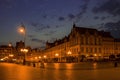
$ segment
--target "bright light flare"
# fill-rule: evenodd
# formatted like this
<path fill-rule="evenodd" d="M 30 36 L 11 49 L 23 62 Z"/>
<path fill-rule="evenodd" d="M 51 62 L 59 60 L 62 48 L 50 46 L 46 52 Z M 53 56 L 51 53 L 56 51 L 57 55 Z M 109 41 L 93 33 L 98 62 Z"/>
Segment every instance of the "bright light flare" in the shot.
<path fill-rule="evenodd" d="M 58 54 L 57 52 L 55 55 L 56 57 L 60 55 Z"/>
<path fill-rule="evenodd" d="M 18 31 L 20 34 L 24 34 L 25 36 L 26 32 L 26 29 L 24 25 L 22 23 L 19 27 L 18 25 Z"/>
<path fill-rule="evenodd" d="M 21 49 L 21 52 L 23 52 L 27 53 L 28 51 L 28 49 Z"/>
<path fill-rule="evenodd" d="M 71 55 L 73 53 L 70 51 L 68 51 L 68 55 Z"/>
<path fill-rule="evenodd" d="M 14 55 L 13 54 L 9 54 L 9 57 L 13 57 Z"/>
<path fill-rule="evenodd" d="M 25 28 L 23 27 L 19 27 L 18 30 L 19 33 L 24 34 L 25 34 Z"/>
<path fill-rule="evenodd" d="M 47 58 L 47 56 L 45 55 L 42 57 Z"/>
<path fill-rule="evenodd" d="M 41 59 L 43 57 L 40 56 L 37 58 Z"/>

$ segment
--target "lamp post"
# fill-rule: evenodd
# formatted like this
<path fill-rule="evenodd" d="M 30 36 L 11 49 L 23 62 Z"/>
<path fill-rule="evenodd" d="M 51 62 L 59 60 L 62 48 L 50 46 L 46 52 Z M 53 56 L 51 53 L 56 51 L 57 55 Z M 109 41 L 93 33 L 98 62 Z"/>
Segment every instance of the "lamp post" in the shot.
<path fill-rule="evenodd" d="M 24 48 L 26 44 L 25 40 L 26 42 L 26 29 L 24 25 L 23 24 L 19 26 L 18 31 L 18 32 L 24 36 Z"/>
<path fill-rule="evenodd" d="M 44 58 L 43 61 L 46 62 L 47 62 L 47 56 L 45 55 L 42 57 Z"/>
<path fill-rule="evenodd" d="M 21 52 L 25 53 L 24 54 L 23 65 L 27 64 L 26 63 L 26 54 L 28 51 L 28 49 L 24 49 L 26 48 L 22 49 L 21 48 Z"/>
<path fill-rule="evenodd" d="M 26 54 L 28 51 L 28 49 L 26 49 L 26 29 L 24 25 L 23 24 L 19 26 L 18 31 L 18 32 L 24 36 L 24 47 L 25 48 L 21 49 L 21 52 L 25 53 L 24 54 L 23 64 L 25 65 L 26 59 Z"/>
<path fill-rule="evenodd" d="M 54 62 L 59 62 L 59 54 L 57 52 L 55 55 L 56 59 L 56 61 Z"/>

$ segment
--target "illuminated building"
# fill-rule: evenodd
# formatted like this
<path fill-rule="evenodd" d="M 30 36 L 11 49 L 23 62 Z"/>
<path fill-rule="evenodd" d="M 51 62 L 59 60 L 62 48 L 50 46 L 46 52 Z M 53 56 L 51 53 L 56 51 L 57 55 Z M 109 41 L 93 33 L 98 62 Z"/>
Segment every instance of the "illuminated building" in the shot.
<path fill-rule="evenodd" d="M 13 54 L 14 50 L 14 49 L 11 44 L 7 45 L 1 45 L 0 48 L 0 60 L 3 60 L 4 58 L 4 60 L 8 58 L 10 54 Z"/>
<path fill-rule="evenodd" d="M 111 36 L 110 32 L 100 31 L 99 31 L 96 29 L 80 27 L 78 27 L 74 24 L 72 29 L 69 35 L 64 37 L 65 38 L 57 40 L 52 43 L 46 42 L 46 48 L 43 52 L 43 55 L 42 56 L 46 55 L 48 57 L 44 58 L 43 56 L 43 60 L 44 60 L 48 62 L 80 62 L 80 61 L 84 59 L 82 58 L 88 59 L 92 59 L 97 60 L 109 57 L 109 55 L 113 55 L 112 54 L 116 55 L 120 53 L 120 41 L 118 41 Z"/>

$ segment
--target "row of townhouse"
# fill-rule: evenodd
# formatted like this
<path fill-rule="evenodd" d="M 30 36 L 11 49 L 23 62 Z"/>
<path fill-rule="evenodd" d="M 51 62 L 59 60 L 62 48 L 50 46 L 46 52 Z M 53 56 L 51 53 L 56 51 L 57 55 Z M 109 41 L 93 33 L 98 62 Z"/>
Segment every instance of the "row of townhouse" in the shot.
<path fill-rule="evenodd" d="M 111 55 L 119 55 L 120 53 L 120 40 L 116 39 L 115 38 L 111 36 L 110 32 L 100 31 L 99 31 L 96 29 L 90 28 L 78 27 L 74 24 L 72 29 L 69 35 L 64 37 L 65 38 L 57 40 L 52 43 L 48 42 L 46 42 L 46 49 L 41 52 L 41 56 L 43 56 L 43 58 L 41 60 L 43 59 L 45 62 L 78 62 L 82 60 L 83 60 L 83 58 L 89 59 L 93 59 L 97 60 L 100 59 L 107 58 Z"/>

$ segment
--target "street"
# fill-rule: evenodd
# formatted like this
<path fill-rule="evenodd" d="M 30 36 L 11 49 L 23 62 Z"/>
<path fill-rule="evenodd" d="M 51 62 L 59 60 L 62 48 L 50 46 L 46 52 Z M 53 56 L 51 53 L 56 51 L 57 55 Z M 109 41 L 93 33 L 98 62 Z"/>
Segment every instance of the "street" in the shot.
<path fill-rule="evenodd" d="M 120 69 L 120 65 L 119 63 L 118 67 L 113 67 L 115 66 L 110 63 L 108 64 L 104 63 L 104 66 L 103 64 L 99 64 L 99 65 L 95 63 L 92 64 L 88 63 L 84 63 L 87 65 L 80 64 L 70 63 L 65 63 L 61 64 L 57 63 L 52 64 L 54 63 L 45 64 L 45 68 L 41 68 L 36 66 L 36 67 L 22 65 L 9 63 L 0 63 L 0 80 L 120 80 L 120 75 L 119 77 Z M 81 65 L 82 67 L 79 66 Z M 97 67 L 98 66 L 100 67 Z"/>

